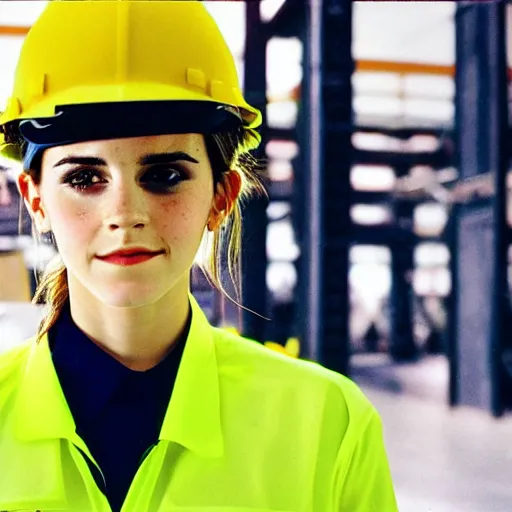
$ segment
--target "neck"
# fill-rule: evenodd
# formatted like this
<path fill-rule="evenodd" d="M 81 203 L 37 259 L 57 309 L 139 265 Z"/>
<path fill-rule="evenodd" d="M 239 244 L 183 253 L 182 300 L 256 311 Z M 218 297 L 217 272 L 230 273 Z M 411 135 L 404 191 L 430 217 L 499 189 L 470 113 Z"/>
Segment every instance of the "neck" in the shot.
<path fill-rule="evenodd" d="M 179 290 L 174 289 L 154 303 L 133 307 L 120 307 L 104 304 L 86 290 L 73 286 L 72 277 L 69 281 L 71 315 L 76 325 L 95 343 L 117 360 L 132 370 L 145 371 L 157 365 L 174 347 L 177 341 L 183 336 L 188 325 L 190 310 L 188 295 L 188 283 Z"/>

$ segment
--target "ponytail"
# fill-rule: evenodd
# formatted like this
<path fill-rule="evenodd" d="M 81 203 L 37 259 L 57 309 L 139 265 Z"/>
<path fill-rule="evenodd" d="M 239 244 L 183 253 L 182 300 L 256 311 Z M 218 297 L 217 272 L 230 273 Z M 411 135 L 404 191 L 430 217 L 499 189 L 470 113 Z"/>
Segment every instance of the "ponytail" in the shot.
<path fill-rule="evenodd" d="M 44 303 L 50 308 L 38 327 L 36 342 L 39 343 L 44 336 L 56 322 L 69 296 L 67 276 L 67 269 L 58 255 L 48 266 L 44 273 L 40 282 L 39 282 L 32 301 L 33 304 L 39 304 Z"/>

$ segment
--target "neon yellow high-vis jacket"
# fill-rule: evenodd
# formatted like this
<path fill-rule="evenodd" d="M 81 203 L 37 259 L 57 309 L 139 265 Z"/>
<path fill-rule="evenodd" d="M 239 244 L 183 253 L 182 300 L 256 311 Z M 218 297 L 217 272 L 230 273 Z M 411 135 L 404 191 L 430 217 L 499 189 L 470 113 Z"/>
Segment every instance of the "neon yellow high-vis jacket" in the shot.
<path fill-rule="evenodd" d="M 275 352 L 261 345 L 210 326 L 195 300 L 191 299 L 192 323 L 171 398 L 160 433 L 160 440 L 140 466 L 124 502 L 122 512 L 396 512 L 397 508 L 382 437 L 382 425 L 377 412 L 356 385 L 346 378 L 315 363 L 294 359 Z M 47 336 L 38 345 L 33 338 L 0 356 L 0 511 L 27 511 L 107 512 L 111 510 L 106 498 L 97 486 L 82 452 L 96 464 L 88 448 L 75 431 L 75 425 L 53 365 Z"/>

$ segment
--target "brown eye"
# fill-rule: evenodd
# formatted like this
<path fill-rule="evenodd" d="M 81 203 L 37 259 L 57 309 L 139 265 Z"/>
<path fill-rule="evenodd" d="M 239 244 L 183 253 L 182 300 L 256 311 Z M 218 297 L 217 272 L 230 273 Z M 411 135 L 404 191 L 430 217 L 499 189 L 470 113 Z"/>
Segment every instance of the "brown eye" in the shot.
<path fill-rule="evenodd" d="M 91 169 L 79 169 L 81 170 L 71 172 L 65 175 L 63 182 L 72 188 L 76 190 L 83 191 L 89 189 L 89 188 L 102 182 L 101 178 L 97 172 Z"/>
<path fill-rule="evenodd" d="M 177 167 L 157 167 L 152 168 L 146 172 L 140 180 L 147 189 L 156 192 L 165 192 L 174 187 L 187 178 L 186 174 L 183 170 Z"/>

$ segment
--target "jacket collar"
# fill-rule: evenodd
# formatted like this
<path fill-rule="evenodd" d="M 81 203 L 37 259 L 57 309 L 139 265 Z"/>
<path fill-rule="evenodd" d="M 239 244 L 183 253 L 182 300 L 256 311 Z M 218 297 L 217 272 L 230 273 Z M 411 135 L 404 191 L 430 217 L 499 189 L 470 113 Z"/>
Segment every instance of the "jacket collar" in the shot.
<path fill-rule="evenodd" d="M 195 299 L 191 295 L 190 300 L 192 311 L 192 318 L 190 332 L 185 346 L 181 364 L 179 368 L 175 385 L 160 433 L 160 438 L 178 443 L 191 450 L 208 458 L 217 458 L 222 457 L 224 450 L 224 440 L 222 431 L 221 416 L 219 371 L 213 336 L 213 330 L 204 314 Z"/>
<path fill-rule="evenodd" d="M 76 422 L 84 432 L 93 424 L 98 424 L 98 417 L 114 398 L 117 392 L 125 392 L 127 386 L 135 385 L 152 396 L 152 403 L 158 403 L 164 414 L 168 405 L 190 327 L 191 314 L 189 315 L 185 332 L 177 339 L 173 348 L 159 363 L 152 368 L 143 372 L 132 370 L 124 365 L 91 340 L 74 322 L 71 315 L 69 301 L 67 301 L 57 321 L 48 334 L 53 363 L 66 398 Z M 140 421 L 148 421 L 142 417 Z"/>
<path fill-rule="evenodd" d="M 160 439 L 175 442 L 207 458 L 215 458 L 223 456 L 224 448 L 220 410 L 219 374 L 212 329 L 195 299 L 190 294 L 190 302 L 192 310 L 192 319 L 189 333 L 173 391 L 160 432 Z M 75 424 L 54 368 L 47 335 L 38 343 L 33 342 L 29 350 L 28 359 L 21 380 L 13 412 L 13 427 L 15 437 L 22 441 L 29 441 L 64 438 L 81 444 L 75 431 Z"/>

